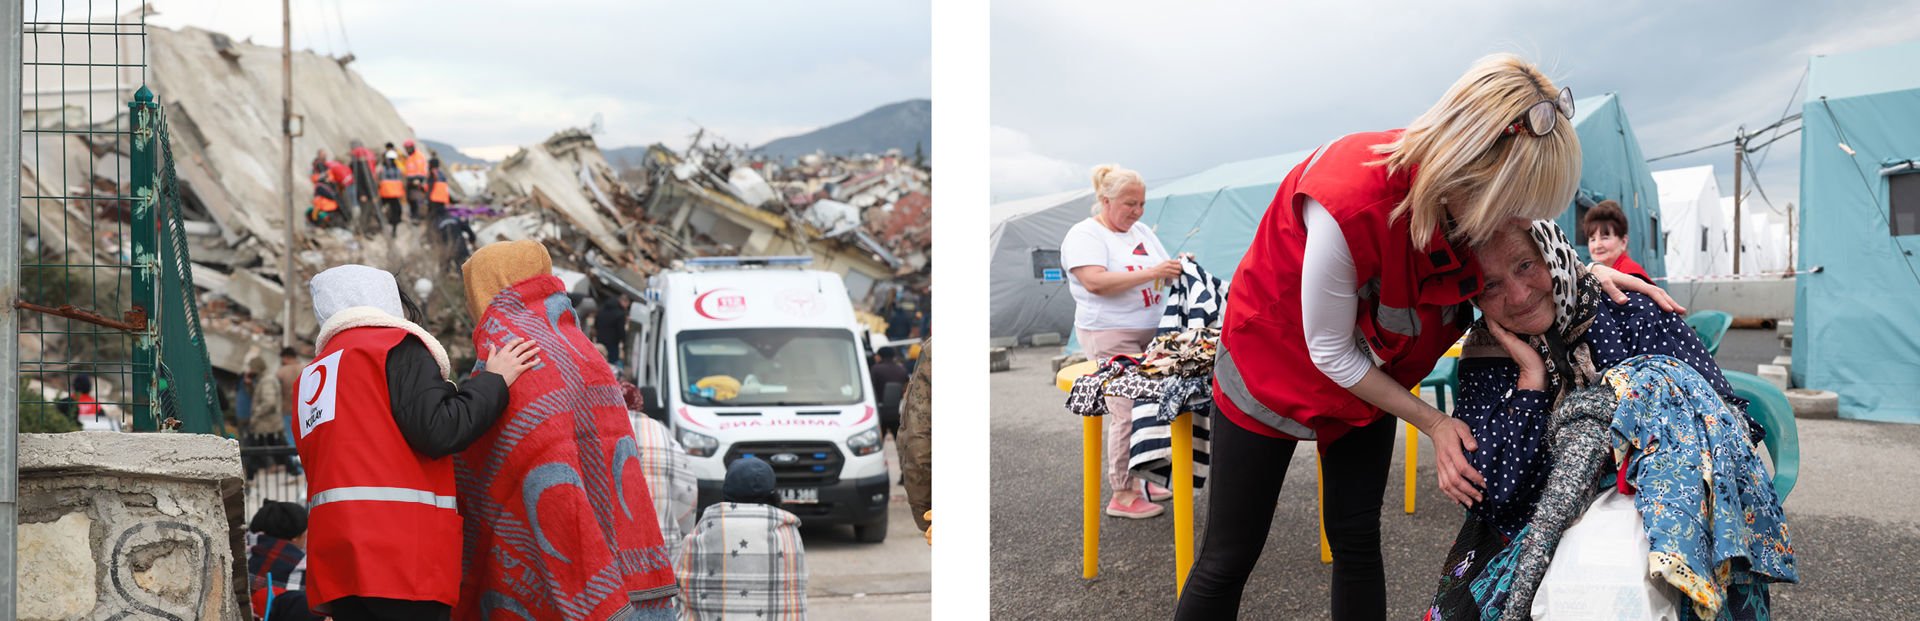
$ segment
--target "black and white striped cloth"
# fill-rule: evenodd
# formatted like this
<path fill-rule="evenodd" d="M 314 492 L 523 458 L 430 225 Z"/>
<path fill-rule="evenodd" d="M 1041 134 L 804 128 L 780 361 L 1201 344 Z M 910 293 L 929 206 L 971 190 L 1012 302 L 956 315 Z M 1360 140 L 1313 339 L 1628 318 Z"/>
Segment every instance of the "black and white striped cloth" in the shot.
<path fill-rule="evenodd" d="M 1134 476 L 1161 486 L 1171 488 L 1173 450 L 1170 424 L 1156 419 L 1159 403 L 1137 402 L 1132 413 L 1132 430 L 1129 449 L 1129 471 Z M 1190 409 L 1192 422 L 1193 482 L 1195 490 L 1203 488 L 1209 472 L 1210 454 L 1210 395 L 1203 394 L 1199 396 L 1209 403 Z"/>
<path fill-rule="evenodd" d="M 1182 278 L 1169 285 L 1166 297 L 1166 307 L 1157 330 L 1161 334 L 1202 327 L 1219 328 L 1224 315 L 1223 310 L 1227 300 L 1227 285 L 1209 273 L 1196 262 L 1182 257 Z"/>

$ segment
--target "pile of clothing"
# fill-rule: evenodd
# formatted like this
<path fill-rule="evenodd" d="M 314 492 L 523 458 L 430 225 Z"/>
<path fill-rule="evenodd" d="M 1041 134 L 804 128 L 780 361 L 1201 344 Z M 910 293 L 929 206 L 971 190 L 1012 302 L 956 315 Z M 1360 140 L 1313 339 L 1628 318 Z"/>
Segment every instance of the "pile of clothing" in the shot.
<path fill-rule="evenodd" d="M 1132 429 L 1129 445 L 1129 469 L 1134 476 L 1164 486 L 1170 486 L 1173 459 L 1171 425 L 1182 412 L 1191 413 L 1193 429 L 1194 488 L 1204 487 L 1209 460 L 1211 393 L 1209 387 L 1214 357 L 1217 351 L 1219 332 L 1216 328 L 1200 327 L 1158 336 L 1141 358 L 1118 356 L 1102 365 L 1098 372 L 1077 379 L 1069 393 L 1067 409 L 1082 416 L 1121 414 L 1108 412 L 1104 396 L 1126 397 L 1135 401 L 1133 412 L 1123 413 L 1131 417 Z"/>

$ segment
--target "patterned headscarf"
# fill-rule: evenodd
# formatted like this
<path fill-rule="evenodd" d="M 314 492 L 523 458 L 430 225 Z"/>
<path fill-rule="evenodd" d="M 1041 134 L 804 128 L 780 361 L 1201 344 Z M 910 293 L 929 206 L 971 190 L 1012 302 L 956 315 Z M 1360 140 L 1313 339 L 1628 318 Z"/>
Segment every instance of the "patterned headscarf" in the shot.
<path fill-rule="evenodd" d="M 1542 356 L 1556 402 L 1571 387 L 1586 387 L 1598 378 L 1587 341 L 1583 337 L 1595 318 L 1603 294 L 1599 282 L 1579 260 L 1578 254 L 1560 227 L 1551 220 L 1532 221 L 1529 233 L 1540 253 L 1551 278 L 1555 312 L 1553 324 L 1544 334 L 1529 336 L 1528 341 Z M 1463 351 L 1465 357 L 1511 357 L 1486 328 L 1484 317 L 1475 321 Z"/>

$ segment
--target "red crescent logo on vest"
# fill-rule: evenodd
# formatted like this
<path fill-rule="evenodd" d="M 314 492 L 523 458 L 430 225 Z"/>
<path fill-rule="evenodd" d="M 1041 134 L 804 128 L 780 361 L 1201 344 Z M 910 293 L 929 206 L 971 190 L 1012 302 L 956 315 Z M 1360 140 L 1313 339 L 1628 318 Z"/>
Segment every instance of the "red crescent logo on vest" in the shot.
<path fill-rule="evenodd" d="M 1145 248 L 1143 242 L 1136 246 L 1132 253 L 1133 254 L 1139 256 L 1146 256 L 1149 254 Z"/>
<path fill-rule="evenodd" d="M 722 288 L 706 292 L 695 299 L 694 305 L 696 313 L 708 319 L 722 321 L 734 320 L 743 317 L 747 310 L 747 297 L 732 289 Z"/>
<path fill-rule="evenodd" d="M 319 375 L 319 381 L 311 397 L 304 402 L 308 405 L 313 405 L 318 399 L 326 386 L 328 376 L 326 366 L 320 366 L 315 368 Z"/>

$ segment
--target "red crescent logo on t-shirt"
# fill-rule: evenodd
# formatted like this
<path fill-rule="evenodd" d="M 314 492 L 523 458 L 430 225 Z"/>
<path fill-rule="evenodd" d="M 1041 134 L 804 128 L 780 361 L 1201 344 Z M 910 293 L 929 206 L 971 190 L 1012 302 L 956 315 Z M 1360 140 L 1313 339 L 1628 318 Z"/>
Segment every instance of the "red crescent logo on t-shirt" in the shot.
<path fill-rule="evenodd" d="M 326 366 L 320 366 L 315 368 L 319 375 L 319 380 L 311 397 L 305 403 L 312 406 L 318 399 L 325 388 L 328 376 Z"/>

